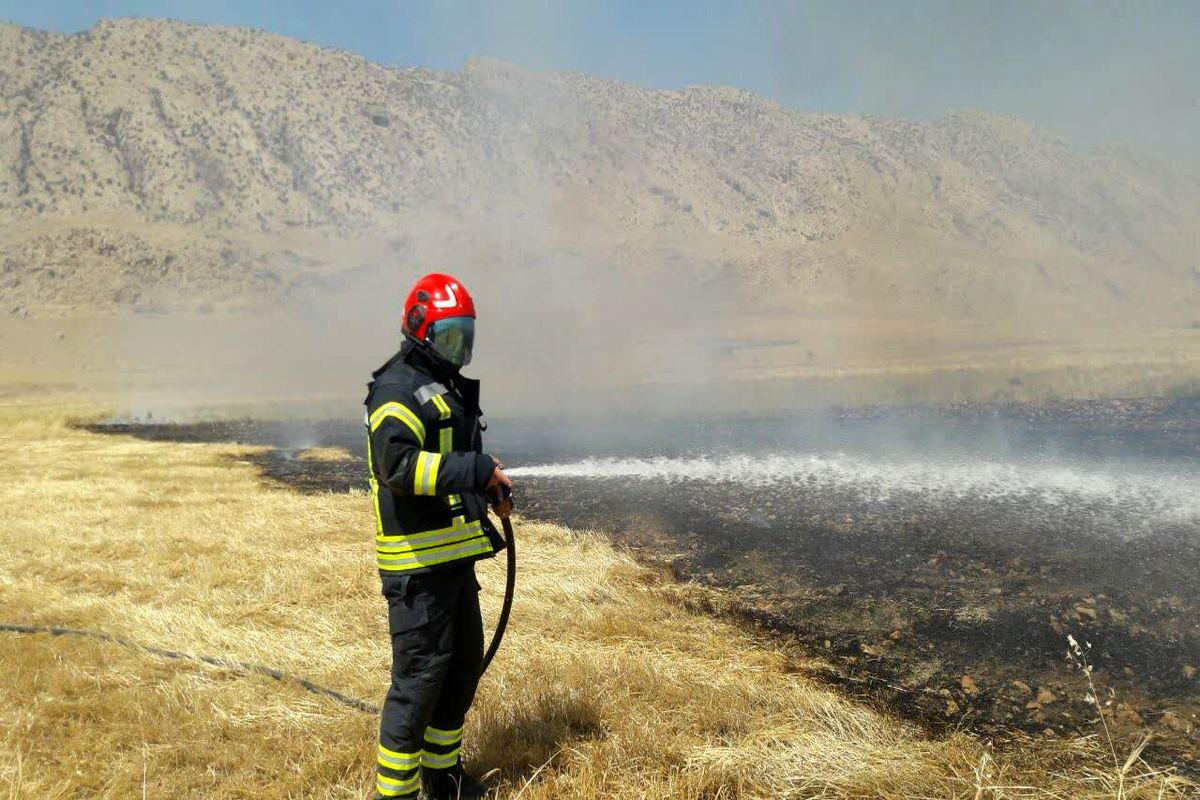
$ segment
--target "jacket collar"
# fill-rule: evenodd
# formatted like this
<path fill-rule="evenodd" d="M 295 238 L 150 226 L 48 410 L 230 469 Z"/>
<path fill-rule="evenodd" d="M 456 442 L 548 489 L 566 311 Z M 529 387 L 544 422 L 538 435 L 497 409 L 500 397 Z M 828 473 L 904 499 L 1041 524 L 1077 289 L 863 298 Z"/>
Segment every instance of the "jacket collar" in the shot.
<path fill-rule="evenodd" d="M 372 380 L 368 385 L 368 398 L 379 378 L 398 364 L 402 362 L 444 384 L 459 395 L 467 408 L 479 413 L 479 381 L 462 376 L 459 370 L 430 355 L 426 349 L 409 340 L 405 340 L 399 351 L 384 364 L 372 373 Z"/>
<path fill-rule="evenodd" d="M 405 340 L 397 356 L 413 367 L 447 385 L 452 385 L 460 380 L 459 370 L 430 354 L 427 348 L 418 345 L 410 340 Z"/>

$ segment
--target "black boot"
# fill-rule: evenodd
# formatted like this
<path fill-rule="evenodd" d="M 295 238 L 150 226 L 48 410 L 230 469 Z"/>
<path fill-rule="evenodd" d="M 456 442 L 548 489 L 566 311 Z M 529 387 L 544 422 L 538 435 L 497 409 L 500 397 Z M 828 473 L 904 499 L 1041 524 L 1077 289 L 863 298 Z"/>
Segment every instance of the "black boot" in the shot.
<path fill-rule="evenodd" d="M 479 800 L 485 796 L 487 791 L 485 785 L 463 769 L 460 763 L 449 769 L 422 769 L 422 780 L 425 796 L 429 800 Z"/>

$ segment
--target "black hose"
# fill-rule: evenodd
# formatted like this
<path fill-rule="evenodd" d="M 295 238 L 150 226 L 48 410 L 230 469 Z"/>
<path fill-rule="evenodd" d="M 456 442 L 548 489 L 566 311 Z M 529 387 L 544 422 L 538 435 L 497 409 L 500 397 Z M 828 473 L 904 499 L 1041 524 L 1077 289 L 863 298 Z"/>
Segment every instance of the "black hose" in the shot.
<path fill-rule="evenodd" d="M 516 546 L 511 521 L 507 518 L 502 518 L 502 524 L 507 543 L 507 569 L 504 599 L 494 635 L 484 656 L 480 675 L 486 672 L 498 650 L 504 635 L 510 615 L 514 594 L 517 563 L 516 558 Z"/>
<path fill-rule="evenodd" d="M 381 710 L 378 706 L 347 695 L 304 678 L 287 674 L 280 670 L 259 664 L 216 656 L 188 653 L 142 644 L 121 636 L 101 631 L 54 626 L 37 626 L 6 623 L 0 623 L 0 632 L 82 637 L 113 644 L 165 658 L 188 661 L 229 669 L 243 673 L 260 675 L 282 682 L 292 682 L 309 692 L 326 697 L 346 707 L 377 715 Z M 505 517 L 502 522 L 507 544 L 507 569 L 504 601 L 494 634 L 482 662 L 481 675 L 488 669 L 503 639 L 511 611 L 515 588 L 516 566 L 516 544 L 511 521 Z"/>
<path fill-rule="evenodd" d="M 165 658 L 190 661 L 233 670 L 244 673 L 261 675 L 282 682 L 292 682 L 309 692 L 326 697 L 344 706 L 375 715 L 380 713 L 379 707 L 300 677 L 290 675 L 279 670 L 259 664 L 220 657 L 198 654 L 191 654 L 142 644 L 120 636 L 99 631 L 52 626 L 35 626 L 0 623 L 0 632 L 27 634 L 48 634 L 54 636 L 72 636 L 88 638 L 121 646 Z"/>

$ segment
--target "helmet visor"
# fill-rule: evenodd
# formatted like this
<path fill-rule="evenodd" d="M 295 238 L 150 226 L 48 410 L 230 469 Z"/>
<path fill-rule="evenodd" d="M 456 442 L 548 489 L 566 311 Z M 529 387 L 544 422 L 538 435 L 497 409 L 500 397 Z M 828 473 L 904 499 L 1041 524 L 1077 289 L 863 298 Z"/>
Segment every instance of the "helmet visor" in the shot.
<path fill-rule="evenodd" d="M 467 316 L 458 316 L 438 320 L 430 325 L 428 340 L 435 353 L 444 360 L 459 367 L 469 364 L 472 357 L 475 323 L 475 318 Z"/>

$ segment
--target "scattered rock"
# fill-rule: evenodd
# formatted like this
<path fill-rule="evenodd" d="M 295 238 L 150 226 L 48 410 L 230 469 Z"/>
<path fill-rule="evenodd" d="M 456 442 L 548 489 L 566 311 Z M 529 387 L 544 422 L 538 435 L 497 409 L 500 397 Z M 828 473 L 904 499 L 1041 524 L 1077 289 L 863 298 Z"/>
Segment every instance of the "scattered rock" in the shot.
<path fill-rule="evenodd" d="M 1047 705 L 1056 702 L 1057 698 L 1050 690 L 1043 688 L 1037 694 L 1036 702 L 1040 705 Z"/>
<path fill-rule="evenodd" d="M 1032 695 L 1032 689 L 1026 682 L 1019 680 L 1012 681 L 1012 685 L 1021 695 Z"/>
<path fill-rule="evenodd" d="M 1096 609 L 1085 605 L 1077 605 L 1074 610 L 1080 618 L 1086 618 L 1092 621 L 1096 621 L 1098 617 Z"/>
<path fill-rule="evenodd" d="M 960 684 L 963 691 L 968 697 L 974 698 L 978 696 L 980 691 L 978 685 L 970 675 L 963 675 L 960 681 Z"/>
<path fill-rule="evenodd" d="M 1182 667 L 1182 672 L 1185 678 L 1189 680 L 1195 679 L 1197 674 L 1197 669 L 1194 665 L 1187 664 Z"/>
<path fill-rule="evenodd" d="M 961 713 L 961 709 L 958 703 L 953 699 L 947 700 L 946 713 L 950 715 L 957 715 Z"/>

